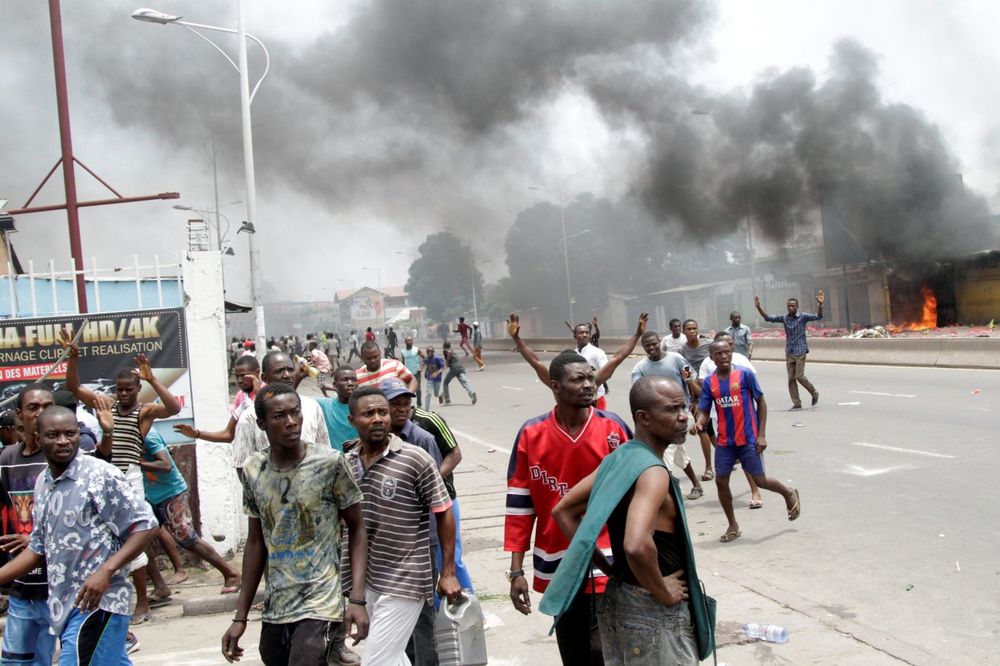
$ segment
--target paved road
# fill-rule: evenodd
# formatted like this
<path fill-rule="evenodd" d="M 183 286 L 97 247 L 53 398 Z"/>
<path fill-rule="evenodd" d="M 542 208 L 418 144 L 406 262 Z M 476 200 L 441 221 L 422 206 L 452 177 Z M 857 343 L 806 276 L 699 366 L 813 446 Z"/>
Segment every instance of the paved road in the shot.
<path fill-rule="evenodd" d="M 763 511 L 747 511 L 748 490 L 734 477 L 734 492 L 744 537 L 728 545 L 717 542 L 726 525 L 712 487 L 704 498 L 687 505 L 699 560 L 710 594 L 731 584 L 753 593 L 754 601 L 735 595 L 719 608 L 720 627 L 748 621 L 769 621 L 782 612 L 789 627 L 800 622 L 838 628 L 853 657 L 849 659 L 812 651 L 813 663 L 998 663 L 994 645 L 1000 622 L 997 607 L 1000 590 L 1000 535 L 993 491 L 977 477 L 995 447 L 1000 372 L 812 364 L 808 373 L 822 394 L 816 410 L 789 412 L 783 364 L 760 362 L 757 369 L 771 409 L 768 428 L 767 472 L 802 490 L 803 516 L 789 524 L 780 498 L 766 493 Z M 463 512 L 463 533 L 470 567 L 489 612 L 491 664 L 557 664 L 554 641 L 546 636 L 546 618 L 517 616 L 504 600 L 507 557 L 501 552 L 504 478 L 511 443 L 522 421 L 552 408 L 551 394 L 513 354 L 491 353 L 487 372 L 468 375 L 480 397 L 474 408 L 454 382 L 456 404 L 440 410 L 460 436 L 465 458 L 456 476 Z M 144 646 L 135 663 L 219 663 L 215 646 L 228 623 L 223 615 L 159 621 L 139 632 Z M 738 646 L 720 649 L 720 659 L 737 663 L 791 663 L 790 645 L 801 651 L 816 633 L 793 633 L 789 646 L 740 651 Z M 611 383 L 610 408 L 627 417 L 628 361 Z M 251 624 L 246 643 L 254 646 L 259 629 Z"/>

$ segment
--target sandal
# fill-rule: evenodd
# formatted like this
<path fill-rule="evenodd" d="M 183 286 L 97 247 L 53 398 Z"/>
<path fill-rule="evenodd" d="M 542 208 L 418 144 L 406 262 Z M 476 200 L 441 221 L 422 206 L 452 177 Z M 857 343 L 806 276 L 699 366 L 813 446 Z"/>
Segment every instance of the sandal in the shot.
<path fill-rule="evenodd" d="M 701 481 L 710 481 L 714 479 L 715 475 L 713 470 L 709 469 L 701 476 Z"/>
<path fill-rule="evenodd" d="M 799 493 L 800 492 L 796 489 L 793 490 L 795 497 L 795 502 L 792 508 L 788 512 L 788 521 L 794 521 L 799 517 L 801 513 Z"/>
<path fill-rule="evenodd" d="M 686 497 L 686 499 L 691 500 L 696 500 L 702 497 L 704 493 L 702 487 L 694 487 L 690 493 Z"/>
<path fill-rule="evenodd" d="M 752 499 L 749 503 L 749 509 L 753 510 L 754 509 L 761 509 L 763 506 L 763 499 Z"/>
<path fill-rule="evenodd" d="M 145 613 L 141 615 L 134 615 L 131 617 L 130 624 L 134 626 L 144 624 L 152 621 L 152 617 L 150 613 Z"/>
<path fill-rule="evenodd" d="M 728 543 L 733 541 L 740 537 L 742 533 L 739 529 L 727 531 L 719 540 L 723 543 Z"/>

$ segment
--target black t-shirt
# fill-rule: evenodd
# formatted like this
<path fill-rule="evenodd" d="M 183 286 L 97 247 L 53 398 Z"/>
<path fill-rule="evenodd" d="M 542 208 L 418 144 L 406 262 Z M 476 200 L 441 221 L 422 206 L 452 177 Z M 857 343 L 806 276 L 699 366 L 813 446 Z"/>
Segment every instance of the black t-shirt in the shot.
<path fill-rule="evenodd" d="M 3 535 L 18 534 L 30 535 L 33 525 L 34 488 L 36 479 L 48 466 L 43 452 L 39 450 L 30 456 L 23 455 L 23 442 L 0 450 L 0 498 L 4 508 Z M 11 594 L 18 598 L 28 600 L 45 600 L 48 596 L 47 575 L 45 565 L 43 564 L 25 576 L 14 580 L 11 586 Z"/>
<path fill-rule="evenodd" d="M 613 557 L 613 576 L 615 580 L 635 585 L 640 585 L 628 563 L 624 547 L 624 542 L 627 514 L 635 489 L 634 483 L 608 518 L 607 524 Z M 678 570 L 685 569 L 686 558 L 684 544 L 678 532 L 682 527 L 680 521 L 676 519 L 673 533 L 656 530 L 652 535 L 657 551 L 658 566 L 662 576 L 667 576 Z"/>

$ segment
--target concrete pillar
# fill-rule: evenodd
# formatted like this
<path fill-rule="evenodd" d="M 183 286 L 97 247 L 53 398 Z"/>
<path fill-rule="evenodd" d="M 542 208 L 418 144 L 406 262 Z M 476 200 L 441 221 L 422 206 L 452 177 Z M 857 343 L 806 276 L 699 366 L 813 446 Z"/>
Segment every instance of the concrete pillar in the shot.
<path fill-rule="evenodd" d="M 182 270 L 185 302 L 185 311 L 193 405 L 196 422 L 214 428 L 222 426 L 228 419 L 229 397 L 221 254 L 217 251 L 188 252 Z M 225 556 L 238 549 L 242 511 L 241 491 L 232 463 L 232 445 L 199 441 L 196 445 L 197 469 L 203 537 Z"/>

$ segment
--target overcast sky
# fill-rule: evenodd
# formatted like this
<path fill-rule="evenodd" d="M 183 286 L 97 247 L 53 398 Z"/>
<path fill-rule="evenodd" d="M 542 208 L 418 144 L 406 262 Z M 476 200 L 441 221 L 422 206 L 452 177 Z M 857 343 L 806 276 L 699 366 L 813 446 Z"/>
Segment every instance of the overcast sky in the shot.
<path fill-rule="evenodd" d="M 879 86 L 885 101 L 912 105 L 938 126 L 960 165 L 965 182 L 1000 209 L 1000 65 L 995 46 L 1000 4 L 986 0 L 948 2 L 737 0 L 645 8 L 656 20 L 649 26 L 638 9 L 610 9 L 615 3 L 500 3 L 487 13 L 481 3 L 248 2 L 248 30 L 269 44 L 273 68 L 254 105 L 258 193 L 258 227 L 267 297 L 312 300 L 376 279 L 364 266 L 380 266 L 382 285 L 403 284 L 410 257 L 426 234 L 447 225 L 470 238 L 489 280 L 504 274 L 503 237 L 519 211 L 535 203 L 587 191 L 614 199 L 629 190 L 641 165 L 634 157 L 650 142 L 635 126 L 609 118 L 592 92 L 599 74 L 620 80 L 629 67 L 663 68 L 708 96 L 747 91 L 766 71 L 808 66 L 822 83 L 835 41 L 852 36 L 879 56 Z M 236 72 L 208 46 L 180 27 L 143 24 L 128 18 L 134 5 L 112 0 L 100 3 L 63 2 L 75 151 L 78 157 L 126 196 L 180 190 L 183 205 L 212 206 L 212 172 L 202 148 L 214 133 L 219 146 L 220 202 L 244 199 Z M 0 45 L 0 79 L 5 101 L 0 108 L 0 196 L 20 207 L 59 155 L 46 4 L 35 0 L 6 0 L 6 34 Z M 170 201 L 85 209 L 81 214 L 85 254 L 103 265 L 130 265 L 133 255 L 168 257 L 184 250 L 186 213 L 172 210 Z M 15 244 L 23 261 L 69 263 L 64 213 L 22 215 Z M 234 2 L 163 1 L 157 8 L 195 22 L 235 26 Z M 246 302 L 246 239 L 234 242 L 236 256 L 225 259 L 229 298 Z M 106 197 L 86 173 L 77 173 L 81 199 Z M 55 179 L 35 203 L 62 201 L 61 179 Z M 236 228 L 246 215 L 242 204 L 223 207 Z M 655 57 L 636 55 L 641 44 L 659 42 Z"/>

